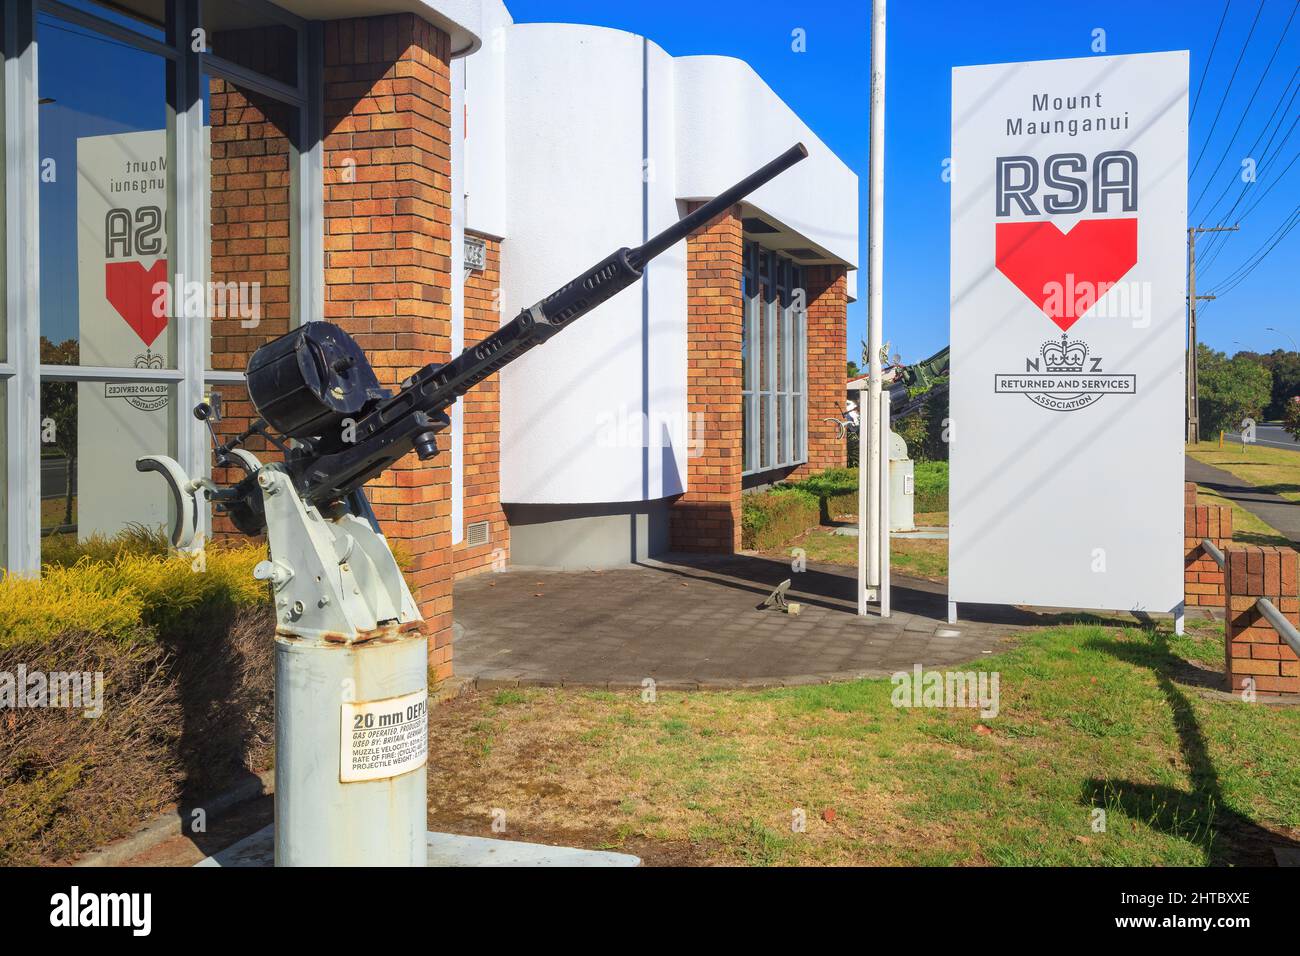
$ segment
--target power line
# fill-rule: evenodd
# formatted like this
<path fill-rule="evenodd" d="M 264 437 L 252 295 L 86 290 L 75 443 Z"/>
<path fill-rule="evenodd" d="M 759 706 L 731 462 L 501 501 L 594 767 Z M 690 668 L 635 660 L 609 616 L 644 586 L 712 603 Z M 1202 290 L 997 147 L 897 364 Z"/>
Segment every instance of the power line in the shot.
<path fill-rule="evenodd" d="M 1272 189 L 1281 179 L 1284 174 L 1295 164 L 1297 157 L 1300 157 L 1300 152 L 1298 152 L 1283 170 L 1279 177 L 1272 182 L 1243 212 L 1238 221 L 1244 220 L 1253 210 L 1259 206 L 1262 201 Z"/>
<path fill-rule="evenodd" d="M 1300 85 L 1295 84 L 1296 77 L 1300 75 L 1300 66 L 1298 66 L 1283 90 L 1282 94 L 1255 141 L 1246 152 L 1247 157 L 1257 156 L 1255 165 L 1256 171 L 1260 170 L 1266 161 L 1268 152 L 1277 131 L 1280 127 L 1283 120 L 1279 120 L 1262 154 L 1257 152 L 1257 147 L 1281 109 L 1288 90 L 1294 85 L 1286 111 L 1282 113 L 1283 118 L 1290 113 L 1290 107 L 1300 92 Z M 1231 189 L 1235 178 L 1230 179 L 1203 218 L 1213 220 L 1215 211 Z M 1227 214 L 1229 217 L 1239 203 L 1250 183 L 1246 181 L 1243 185 L 1242 193 Z"/>
<path fill-rule="evenodd" d="M 1282 179 L 1295 163 L 1300 155 L 1299 151 L 1276 177 L 1268 185 L 1259 196 L 1255 198 L 1235 220 L 1239 224 L 1243 221 L 1261 204 L 1263 200 Z M 1203 265 L 1208 268 L 1212 263 L 1221 249 L 1226 246 L 1226 241 L 1210 250 Z M 1297 121 L 1293 121 L 1287 135 L 1279 145 L 1279 149 L 1285 144 L 1294 130 L 1300 117 L 1297 117 Z M 1233 210 L 1229 210 L 1229 217 L 1236 206 L 1234 202 Z M 1237 202 L 1243 197 L 1239 196 Z"/>
<path fill-rule="evenodd" d="M 1221 296 L 1234 289 L 1251 274 L 1295 227 L 1300 221 L 1300 206 L 1297 206 L 1256 252 L 1215 288 L 1214 295 Z"/>
<path fill-rule="evenodd" d="M 1218 288 L 1227 291 L 1236 286 L 1260 264 L 1300 220 L 1300 207 L 1296 207 L 1282 222 L 1256 251 L 1231 274 L 1219 284 Z"/>
<path fill-rule="evenodd" d="M 1216 113 L 1210 129 L 1205 138 L 1203 145 L 1191 172 L 1193 176 L 1203 156 L 1215 129 L 1230 91 L 1258 22 L 1264 6 L 1264 0 L 1260 0 L 1260 4 L 1246 39 L 1243 45 Z"/>
<path fill-rule="evenodd" d="M 1258 81 L 1256 86 L 1252 92 L 1247 106 L 1242 112 L 1237 125 L 1220 159 L 1208 177 L 1205 185 L 1193 208 L 1199 205 L 1229 153 L 1234 142 L 1241 129 L 1260 90 L 1270 70 L 1283 43 L 1296 14 L 1297 6 L 1293 6 L 1292 12 L 1286 23 Z"/>
<path fill-rule="evenodd" d="M 1288 128 L 1287 133 L 1278 144 L 1276 150 L 1269 152 L 1273 141 L 1280 128 L 1281 120 L 1271 136 L 1257 167 L 1257 177 L 1271 170 L 1275 159 L 1285 147 L 1300 121 L 1300 115 L 1297 115 Z M 1224 219 L 1231 218 L 1237 208 L 1249 193 L 1249 187 L 1256 184 L 1252 182 L 1243 185 L 1242 189 L 1233 205 L 1228 211 Z M 1226 242 L 1226 238 L 1222 243 L 1211 243 L 1208 248 L 1206 265 L 1208 266 Z M 1238 223 L 1245 219 L 1258 205 L 1263 195 L 1251 203 L 1236 220 Z M 1290 163 L 1277 178 L 1281 179 L 1289 169 Z M 1270 191 L 1277 180 L 1264 190 L 1265 195 Z"/>
<path fill-rule="evenodd" d="M 1232 291 L 1246 280 L 1246 279 L 1263 260 L 1267 256 L 1267 252 L 1231 284 L 1223 287 L 1217 294 L 1221 296 Z M 1274 242 L 1269 251 L 1282 241 L 1300 222 L 1300 216 L 1292 220 L 1285 230 Z"/>
<path fill-rule="evenodd" d="M 1203 89 L 1219 38 L 1232 0 L 1226 0 L 1223 12 L 1208 56 L 1197 89 L 1189 116 L 1189 121 L 1194 118 L 1196 107 Z"/>

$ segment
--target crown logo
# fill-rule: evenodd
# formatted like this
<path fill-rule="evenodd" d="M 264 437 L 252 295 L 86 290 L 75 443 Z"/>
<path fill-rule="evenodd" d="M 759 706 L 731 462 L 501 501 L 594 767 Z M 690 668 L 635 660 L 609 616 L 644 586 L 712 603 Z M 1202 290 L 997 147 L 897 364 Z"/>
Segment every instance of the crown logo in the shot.
<path fill-rule="evenodd" d="M 159 354 L 152 353 L 147 347 L 146 354 L 135 356 L 135 367 L 142 369 L 161 369 L 163 366 L 163 357 Z"/>
<path fill-rule="evenodd" d="M 1059 342 L 1051 340 L 1043 344 L 1040 350 L 1048 372 L 1065 373 L 1074 373 L 1083 371 L 1089 347 L 1080 340 L 1071 341 L 1064 333 Z"/>

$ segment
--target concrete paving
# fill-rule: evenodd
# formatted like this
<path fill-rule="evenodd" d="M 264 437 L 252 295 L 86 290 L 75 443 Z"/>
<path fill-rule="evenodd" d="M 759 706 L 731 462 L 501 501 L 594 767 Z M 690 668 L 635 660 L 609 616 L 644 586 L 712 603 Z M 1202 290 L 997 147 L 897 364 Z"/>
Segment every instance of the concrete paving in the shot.
<path fill-rule="evenodd" d="M 1186 456 L 1186 480 L 1202 485 L 1235 502 L 1252 513 L 1287 537 L 1295 544 L 1300 545 L 1300 504 L 1263 490 L 1223 470 Z"/>
<path fill-rule="evenodd" d="M 738 555 L 722 558 L 675 556 L 616 569 L 562 572 L 516 568 L 463 579 L 455 587 L 457 674 L 475 679 L 480 687 L 525 685 L 639 688 L 650 677 L 659 689 L 717 689 L 795 685 L 885 676 L 914 666 L 939 667 L 966 662 L 1007 647 L 1022 627 L 1055 623 L 1061 617 L 1010 608 L 962 605 L 959 624 L 946 624 L 946 586 L 894 576 L 892 618 L 857 616 L 855 568 L 811 563 L 802 573 L 793 573 L 789 563 L 761 556 Z M 785 577 L 794 580 L 787 597 L 805 606 L 797 617 L 758 605 Z"/>
<path fill-rule="evenodd" d="M 428 851 L 427 866 L 435 867 L 635 867 L 641 863 L 638 857 L 627 854 L 497 839 L 492 839 L 428 831 L 426 839 Z M 269 825 L 194 865 L 200 867 L 268 867 L 274 864 L 274 826 Z"/>

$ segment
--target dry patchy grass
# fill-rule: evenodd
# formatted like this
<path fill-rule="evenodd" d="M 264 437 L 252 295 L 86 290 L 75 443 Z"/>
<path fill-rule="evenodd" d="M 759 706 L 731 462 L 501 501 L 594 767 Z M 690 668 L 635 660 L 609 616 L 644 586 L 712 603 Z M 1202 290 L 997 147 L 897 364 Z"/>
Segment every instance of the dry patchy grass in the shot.
<path fill-rule="evenodd" d="M 1165 631 L 1091 622 L 1038 632 L 1015 650 L 971 666 L 1000 673 L 1001 710 L 989 719 L 967 709 L 895 708 L 888 679 L 758 692 L 661 694 L 651 703 L 634 694 L 542 688 L 476 693 L 445 704 L 431 714 L 430 825 L 488 836 L 494 809 L 506 812 L 506 837 L 622 849 L 655 863 L 754 864 L 1139 864 L 1271 863 L 1271 845 L 1295 845 L 1300 816 L 1300 708 L 1276 709 L 1209 697 L 1194 684 L 1222 659 L 1222 638 L 1212 626 L 1177 637 Z M 1092 831 L 1092 812 L 1106 810 L 1107 832 Z M 807 816 L 803 833 L 791 828 L 798 810 Z"/>

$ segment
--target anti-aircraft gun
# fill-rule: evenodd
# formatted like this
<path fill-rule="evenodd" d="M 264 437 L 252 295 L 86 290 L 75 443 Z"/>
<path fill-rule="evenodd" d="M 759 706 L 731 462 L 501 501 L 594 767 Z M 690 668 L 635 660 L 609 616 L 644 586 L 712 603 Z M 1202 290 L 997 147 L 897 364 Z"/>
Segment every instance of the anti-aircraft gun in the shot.
<path fill-rule="evenodd" d="M 423 461 L 437 454 L 437 435 L 451 426 L 447 410 L 470 389 L 637 281 L 652 260 L 808 155 L 799 143 L 638 247 L 617 250 L 446 363 L 429 363 L 392 391 L 381 386 L 362 349 L 343 329 L 324 321 L 311 321 L 259 347 L 248 362 L 244 380 L 259 419 L 230 441 L 219 442 L 207 403 L 194 411 L 211 429 L 216 465 L 243 470 L 244 476 L 228 487 L 188 476 L 174 459 L 149 455 L 136 461 L 137 470 L 159 472 L 170 485 L 177 517 L 171 543 L 181 551 L 194 548 L 203 500 L 211 500 L 245 535 L 267 534 L 270 555 L 253 572 L 273 590 L 276 616 L 276 862 L 280 865 L 425 865 L 427 731 L 427 647 L 416 627 L 423 619 L 364 496 L 364 486 L 413 451 Z M 281 451 L 283 461 L 263 464 L 243 445 L 257 434 Z"/>

